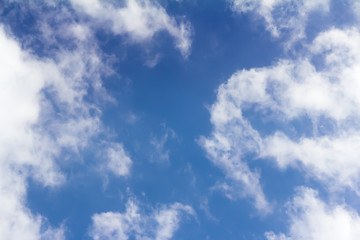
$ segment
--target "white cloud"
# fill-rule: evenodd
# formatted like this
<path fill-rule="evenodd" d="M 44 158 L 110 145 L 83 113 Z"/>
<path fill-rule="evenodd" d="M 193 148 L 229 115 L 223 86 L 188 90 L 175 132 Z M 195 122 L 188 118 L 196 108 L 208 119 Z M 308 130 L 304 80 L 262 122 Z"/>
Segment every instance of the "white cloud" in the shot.
<path fill-rule="evenodd" d="M 262 192 L 258 173 L 251 171 L 246 163 L 247 159 L 272 157 L 281 168 L 291 167 L 298 167 L 302 169 L 311 177 L 320 181 L 331 190 L 338 190 L 345 186 L 359 193 L 359 180 L 360 166 L 358 162 L 359 156 L 358 152 L 360 135 L 358 129 L 360 122 L 360 100 L 358 92 L 360 91 L 360 32 L 354 28 L 345 30 L 333 29 L 320 33 L 302 56 L 294 60 L 281 60 L 273 66 L 240 71 L 235 73 L 228 81 L 219 87 L 216 101 L 210 109 L 213 132 L 209 138 L 201 138 L 200 143 L 207 153 L 212 162 L 223 170 L 230 183 L 222 185 L 230 197 L 234 197 L 233 193 L 241 191 L 243 195 L 254 198 L 258 209 L 267 209 L 268 205 Z M 276 123 L 279 127 L 276 131 L 265 134 L 256 130 L 248 119 L 247 116 L 255 116 L 259 122 L 264 121 Z M 304 135 L 305 130 L 292 124 L 305 121 L 310 118 L 311 123 L 309 135 Z M 288 132 L 281 130 L 284 126 L 294 129 L 295 135 L 287 136 Z M 254 157 L 246 157 L 250 152 Z M 316 59 L 317 64 L 313 63 Z"/>
<path fill-rule="evenodd" d="M 166 206 L 163 206 L 155 210 L 150 214 L 141 213 L 139 207 L 135 201 L 129 200 L 126 206 L 126 209 L 124 213 L 114 212 L 107 212 L 93 215 L 92 219 L 93 221 L 90 231 L 90 235 L 94 240 L 103 239 L 114 239 L 125 240 L 134 237 L 135 239 L 152 240 L 166 240 L 171 239 L 179 227 L 180 222 L 182 215 L 195 215 L 193 209 L 189 206 L 178 203 Z"/>
<path fill-rule="evenodd" d="M 308 188 L 301 188 L 293 199 L 288 205 L 288 214 L 290 218 L 290 227 L 287 236 L 283 234 L 279 234 L 277 235 L 272 232 L 267 232 L 265 235 L 268 240 L 335 240 L 339 239 L 348 240 L 356 240 L 360 235 L 360 218 L 357 212 L 344 205 L 333 204 L 324 202 L 320 199 L 317 192 Z"/>
<path fill-rule="evenodd" d="M 55 228 L 47 227 L 47 221 L 39 215 L 33 214 L 30 210 L 26 208 L 26 202 L 24 198 L 26 191 L 26 182 L 23 176 L 7 166 L 4 166 L 4 159 L 1 159 L 1 163 L 0 172 L 1 176 L 0 185 L 0 220 L 2 224 L 0 226 L 0 239 L 18 240 L 16 239 L 32 240 L 45 239 L 43 240 L 58 239 L 56 240 L 64 239 L 64 228 Z"/>
<path fill-rule="evenodd" d="M 235 129 L 235 133 L 233 127 L 237 128 L 237 126 L 229 124 L 229 125 L 223 127 L 222 131 L 216 130 L 210 138 L 201 137 L 199 142 L 205 150 L 210 160 L 217 166 L 222 169 L 228 181 L 217 184 L 216 188 L 224 192 L 229 199 L 234 199 L 248 197 L 255 199 L 254 204 L 257 209 L 263 213 L 267 213 L 271 211 L 271 206 L 267 201 L 262 190 L 258 173 L 251 171 L 247 164 L 242 160 L 244 148 L 247 148 L 242 144 L 249 145 L 253 143 L 245 143 L 245 141 L 241 141 L 242 138 L 247 138 L 246 133 L 243 132 L 243 129 Z M 224 129 L 229 129 L 229 132 L 228 132 Z"/>
<path fill-rule="evenodd" d="M 32 178 L 45 186 L 54 187 L 63 183 L 65 179 L 57 164 L 61 155 L 64 151 L 76 153 L 87 145 L 89 138 L 98 133 L 100 128 L 99 113 L 98 109 L 83 99 L 91 85 L 95 86 L 95 92 L 101 89 L 99 85 L 100 63 L 97 53 L 90 48 L 85 52 L 83 46 L 78 45 L 72 52 L 65 51 L 61 49 L 53 53 L 50 58 L 36 56 L 21 48 L 19 43 L 10 36 L 10 35 L 1 24 L 0 29 L 0 49 L 2 53 L 0 57 L 0 146 L 0 170 L 1 174 L 0 185 L 0 219 L 2 223 L 0 227 L 0 239 L 65 239 L 65 227 L 53 228 L 47 223 L 46 218 L 30 211 L 26 205 L 27 179 Z M 44 34 L 42 38 L 48 38 Z"/>
<path fill-rule="evenodd" d="M 42 12 L 43 5 L 29 3 L 23 8 L 36 13 L 38 33 L 19 40 L 24 48 L 5 31 L 3 26 L 0 27 L 0 106 L 0 173 L 0 222 L 0 239 L 65 239 L 65 227 L 54 228 L 49 225 L 46 218 L 32 212 L 26 207 L 27 179 L 32 178 L 45 186 L 55 187 L 67 180 L 60 170 L 57 163 L 76 156 L 88 143 L 91 138 L 102 131 L 101 111 L 91 99 L 112 100 L 106 93 L 102 86 L 101 76 L 113 73 L 106 64 L 94 38 L 92 25 L 84 19 L 80 19 L 65 5 L 58 6 L 56 2 L 45 2 L 48 12 Z M 145 1 L 127 1 L 124 8 L 117 8 L 109 3 L 94 1 L 89 5 L 86 1 L 73 4 L 80 10 L 85 12 L 101 23 L 110 21 L 111 30 L 116 34 L 126 34 L 136 42 L 149 41 L 158 31 L 167 31 L 175 40 L 176 46 L 185 57 L 189 54 L 191 45 L 190 34 L 190 25 L 185 21 L 177 21 L 168 15 L 160 5 Z M 108 159 L 106 168 L 120 176 L 128 175 L 132 162 L 120 143 L 116 143 L 104 150 Z M 39 56 L 31 53 L 31 44 L 41 42 L 44 56 Z M 61 41 L 67 42 L 66 47 Z"/>
<path fill-rule="evenodd" d="M 357 132 L 352 134 L 344 134 L 340 136 L 332 137 L 327 136 L 311 138 L 303 138 L 299 141 L 291 141 L 288 137 L 281 133 L 277 133 L 273 136 L 267 138 L 264 144 L 263 154 L 274 157 L 281 168 L 285 168 L 289 166 L 298 166 L 305 169 L 308 175 L 325 183 L 330 190 L 340 190 L 344 185 L 354 190 L 359 194 L 359 189 L 360 177 L 359 179 L 360 165 L 358 161 L 360 156 L 358 150 L 360 147 L 360 134 Z"/>
<path fill-rule="evenodd" d="M 139 227 L 141 219 L 141 215 L 138 212 L 139 210 L 137 205 L 133 202 L 129 201 L 126 206 L 126 212 L 124 213 L 109 212 L 98 214 L 93 215 L 92 218 L 93 224 L 91 228 L 90 233 L 91 237 L 96 240 L 99 239 L 128 239 L 129 232 L 136 231 L 140 231 Z"/>
<path fill-rule="evenodd" d="M 274 107 L 289 119 L 307 116 L 312 119 L 314 131 L 312 137 L 303 137 L 299 140 L 293 140 L 282 133 L 278 132 L 271 136 L 266 136 L 260 156 L 271 156 L 275 158 L 280 167 L 299 164 L 313 177 L 322 181 L 332 189 L 347 186 L 359 193 L 359 177 L 360 167 L 357 160 L 359 156 L 358 152 L 360 133 L 356 130 L 360 122 L 359 114 L 360 104 L 358 93 L 360 87 L 359 74 L 360 60 L 359 56 L 360 50 L 360 34 L 356 29 L 343 30 L 333 29 L 318 35 L 310 47 L 310 57 L 323 57 L 323 66 L 317 68 L 307 61 L 301 63 L 297 62 L 297 66 L 292 65 L 285 76 L 276 81 L 280 84 L 286 83 L 277 92 L 282 94 L 274 96 L 278 102 Z M 278 70 L 279 66 L 274 68 Z"/>
<path fill-rule="evenodd" d="M 63 230 L 57 229 L 45 228 L 46 219 L 32 213 L 25 207 L 26 185 L 26 178 L 32 177 L 46 186 L 54 186 L 60 184 L 64 181 L 64 177 L 57 168 L 54 159 L 59 155 L 61 148 L 56 140 L 50 136 L 49 131 L 39 125 L 47 113 L 43 107 L 48 104 L 42 92 L 46 86 L 51 86 L 58 81 L 64 81 L 64 76 L 56 64 L 50 60 L 40 60 L 22 50 L 16 41 L 10 38 L 5 32 L 3 26 L 0 26 L 0 47 L 1 51 L 0 62 L 1 67 L 0 74 L 0 143 L 1 147 L 0 154 L 0 167 L 1 177 L 0 184 L 1 214 L 0 239 L 59 239 L 63 238 Z M 57 93 L 62 94 L 61 89 L 56 89 Z"/>
<path fill-rule="evenodd" d="M 106 166 L 108 170 L 114 173 L 115 175 L 120 176 L 125 176 L 129 175 L 131 166 L 132 165 L 132 161 L 128 155 L 125 151 L 123 145 L 119 143 L 115 143 L 106 149 L 106 155 L 108 159 Z"/>
<path fill-rule="evenodd" d="M 256 101 L 265 98 L 265 93 L 263 89 L 263 81 L 252 81 L 253 71 L 248 72 L 244 71 L 231 77 L 226 84 L 222 84 L 218 90 L 216 102 L 210 107 L 211 120 L 214 130 L 209 138 L 201 137 L 199 142 L 207 153 L 209 159 L 217 166 L 223 170 L 229 183 L 222 183 L 219 187 L 223 190 L 229 198 L 248 197 L 255 199 L 255 207 L 260 211 L 267 214 L 271 208 L 265 197 L 261 187 L 259 174 L 251 170 L 243 159 L 246 152 L 256 152 L 260 149 L 261 139 L 258 133 L 253 129 L 248 121 L 242 117 L 241 103 L 246 99 Z"/>
<path fill-rule="evenodd" d="M 305 31 L 309 15 L 314 12 L 320 12 L 325 13 L 329 11 L 330 5 L 330 0 L 230 0 L 233 11 L 240 13 L 252 12 L 264 19 L 266 25 L 266 29 L 275 37 L 279 37 L 287 31 L 290 31 L 290 38 L 287 46 L 289 46 L 296 41 L 305 37 Z"/>
<path fill-rule="evenodd" d="M 191 42 L 190 36 L 191 34 L 191 27 L 189 23 L 183 20 L 178 23 L 174 18 L 169 16 L 164 8 L 158 4 L 147 0 L 126 0 L 123 7 L 119 7 L 107 1 L 91 0 L 92 1 L 82 0 L 71 0 L 74 7 L 92 17 L 101 24 L 108 26 L 114 34 L 125 34 L 132 40 L 136 42 L 142 42 L 151 40 L 157 32 L 166 31 L 174 38 L 176 47 L 185 58 L 190 54 Z"/>
<path fill-rule="evenodd" d="M 91 31 L 89 27 L 85 25 L 77 23 L 76 23 L 69 25 L 67 31 L 68 29 L 68 33 L 70 36 L 70 34 L 75 37 L 79 40 L 81 41 L 85 41 L 85 40 L 90 38 L 91 36 Z"/>
<path fill-rule="evenodd" d="M 182 215 L 186 214 L 187 215 L 193 215 L 194 217 L 195 213 L 194 211 L 190 206 L 177 203 L 175 203 L 167 207 L 163 207 L 155 213 L 154 217 L 158 225 L 157 225 L 155 237 L 156 240 L 166 240 L 171 239 L 176 231 L 178 230 L 180 222 Z"/>

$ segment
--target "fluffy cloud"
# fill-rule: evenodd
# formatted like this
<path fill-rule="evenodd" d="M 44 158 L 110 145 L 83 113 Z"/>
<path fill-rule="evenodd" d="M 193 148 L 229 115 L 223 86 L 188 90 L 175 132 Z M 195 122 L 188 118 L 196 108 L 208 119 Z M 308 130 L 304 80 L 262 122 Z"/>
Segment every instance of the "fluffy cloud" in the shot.
<path fill-rule="evenodd" d="M 106 155 L 108 159 L 106 166 L 107 169 L 115 174 L 115 175 L 120 176 L 125 176 L 129 175 L 131 166 L 132 165 L 132 161 L 131 159 L 125 151 L 123 145 L 119 143 L 114 143 L 114 144 L 106 149 Z"/>
<path fill-rule="evenodd" d="M 44 49 L 48 50 L 55 45 L 57 50 L 52 50 L 42 57 L 32 54 L 30 50 L 20 47 L 20 43 L 13 38 L 8 27 L 0 26 L 0 49 L 2 53 L 0 57 L 0 146 L 0 170 L 1 174 L 0 187 L 0 219 L 2 223 L 0 227 L 0 239 L 65 239 L 66 228 L 62 226 L 55 228 L 51 227 L 46 218 L 30 211 L 27 207 L 26 198 L 28 179 L 32 178 L 45 186 L 55 187 L 67 180 L 58 167 L 59 162 L 77 153 L 86 146 L 90 138 L 98 133 L 101 129 L 100 112 L 97 107 L 85 100 L 88 96 L 88 90 L 92 87 L 94 94 L 103 95 L 100 77 L 103 65 L 95 47 L 84 39 L 77 40 L 69 30 L 73 19 L 61 12 L 56 14 L 56 19 L 59 23 L 50 26 L 39 24 L 41 35 L 28 38 L 22 46 L 26 47 L 28 43 L 36 39 L 43 42 Z M 71 52 L 61 47 L 57 39 L 59 35 L 57 28 L 63 28 L 64 38 L 74 44 Z M 41 11 L 35 6 L 29 6 L 29 10 L 34 7 L 33 11 Z M 49 15 L 39 13 L 43 19 Z M 62 21 L 67 18 L 67 25 Z"/>
<path fill-rule="evenodd" d="M 129 200 L 126 206 L 126 209 L 124 213 L 114 212 L 107 212 L 93 215 L 92 219 L 93 223 L 90 230 L 90 235 L 94 240 L 103 239 L 114 239 L 126 240 L 132 237 L 136 239 L 157 240 L 168 240 L 172 238 L 180 223 L 181 217 L 184 215 L 195 215 L 194 210 L 189 206 L 177 203 L 167 206 L 162 206 L 161 208 L 154 210 L 152 214 L 146 215 L 145 213 L 141 213 L 138 205 L 133 200 Z"/>
<path fill-rule="evenodd" d="M 257 15 L 262 17 L 265 21 L 267 30 L 275 37 L 279 37 L 287 31 L 291 32 L 289 42 L 290 44 L 297 40 L 305 37 L 305 29 L 307 24 L 307 20 L 310 14 L 314 12 L 329 12 L 330 0 L 299 0 L 301 1 L 293 0 L 243 0 L 231 0 L 231 6 L 234 11 L 240 13 L 253 12 Z"/>
<path fill-rule="evenodd" d="M 310 45 L 305 55 L 294 60 L 282 60 L 273 66 L 241 71 L 237 72 L 225 83 L 218 88 L 217 101 L 210 107 L 211 119 L 214 129 L 210 137 L 201 139 L 200 143 L 206 151 L 210 159 L 225 172 L 227 178 L 232 181 L 230 187 L 238 186 L 247 195 L 255 199 L 256 205 L 259 209 L 268 207 L 261 189 L 258 173 L 250 170 L 246 163 L 247 159 L 256 158 L 273 158 L 281 168 L 292 167 L 297 167 L 304 170 L 308 175 L 320 181 L 332 190 L 336 190 L 344 186 L 350 187 L 353 191 L 359 192 L 359 180 L 360 166 L 358 162 L 359 156 L 358 152 L 360 135 L 358 129 L 360 121 L 360 104 L 358 92 L 360 91 L 360 33 L 356 28 L 346 30 L 332 29 L 319 34 Z M 272 122 L 278 130 L 268 133 L 256 130 L 248 119 L 249 116 L 256 117 L 258 122 Z M 310 122 L 310 130 L 299 126 L 298 122 Z M 293 129 L 291 133 L 287 129 Z"/>
<path fill-rule="evenodd" d="M 299 141 L 291 141 L 288 137 L 281 133 L 276 133 L 274 136 L 267 138 L 264 145 L 263 154 L 274 157 L 281 168 L 285 168 L 289 166 L 298 166 L 305 169 L 308 175 L 323 182 L 331 191 L 341 190 L 341 187 L 346 186 L 351 188 L 359 194 L 359 176 L 360 168 L 358 160 L 360 156 L 358 150 L 360 146 L 359 144 L 360 137 L 359 133 L 353 134 L 345 134 L 335 137 L 328 136 L 311 138 L 303 138 Z"/>
<path fill-rule="evenodd" d="M 20 11 L 33 11 L 35 18 L 37 32 L 30 36 L 21 36 L 16 40 L 11 36 L 10 28 L 0 26 L 0 49 L 2 53 L 0 57 L 0 146 L 0 170 L 1 174 L 0 187 L 0 221 L 4 224 L 0 225 L 0 239 L 65 239 L 65 227 L 52 228 L 44 217 L 31 212 L 26 206 L 27 179 L 32 178 L 45 186 L 55 187 L 67 180 L 58 167 L 58 162 L 69 157 L 63 154 L 74 156 L 87 146 L 90 139 L 102 131 L 101 111 L 92 99 L 113 100 L 106 93 L 102 86 L 101 76 L 113 72 L 106 64 L 94 38 L 92 26 L 85 20 L 79 20 L 78 12 L 84 12 L 92 17 L 99 23 L 110 22 L 111 30 L 116 34 L 126 34 L 137 43 L 149 40 L 159 31 L 167 31 L 175 40 L 176 46 L 185 57 L 189 54 L 191 43 L 190 38 L 190 25 L 184 21 L 179 23 L 167 14 L 161 6 L 147 1 L 127 1 L 124 8 L 115 8 L 111 4 L 98 1 L 73 1 L 73 6 L 79 10 L 75 15 L 71 6 L 49 1 L 39 4 L 27 3 Z M 120 143 L 115 143 L 104 150 L 108 159 L 106 169 L 120 176 L 128 175 L 132 162 Z M 37 46 L 41 42 L 41 52 L 38 56 L 32 53 L 32 44 Z M 8 18 L 14 17 L 9 13 Z"/>
<path fill-rule="evenodd" d="M 97 117 L 92 117 L 88 114 L 89 108 L 83 101 L 84 89 L 82 85 L 82 76 L 80 70 L 76 69 L 80 76 L 74 77 L 70 72 L 79 66 L 70 64 L 67 54 L 61 54 L 57 60 L 40 59 L 21 49 L 17 42 L 10 37 L 1 25 L 0 32 L 0 46 L 2 54 L 0 58 L 0 63 L 2 67 L 0 71 L 0 112 L 1 116 L 0 125 L 0 164 L 1 178 L 0 182 L 1 216 L 0 239 L 62 239 L 64 235 L 64 230 L 45 227 L 46 219 L 40 216 L 32 214 L 25 206 L 26 187 L 26 179 L 30 177 L 47 186 L 55 186 L 61 184 L 65 179 L 58 169 L 55 161 L 60 154 L 63 148 L 72 148 L 77 149 L 82 141 L 88 138 L 97 127 Z M 52 99 L 47 98 L 45 94 L 52 94 Z M 53 117 L 59 113 L 63 117 Z M 78 113 L 75 118 L 74 111 Z"/>
<path fill-rule="evenodd" d="M 359 188 L 359 180 L 358 175 L 360 168 L 357 160 L 359 156 L 358 153 L 360 132 L 358 133 L 360 101 L 356 93 L 359 89 L 359 74 L 360 58 L 358 57 L 360 45 L 359 44 L 360 34 L 356 29 L 343 30 L 333 29 L 319 34 L 310 47 L 310 58 L 320 57 L 324 60 L 318 69 L 307 60 L 292 66 L 285 77 L 280 78 L 277 83 L 286 79 L 286 84 L 281 86 L 276 92 L 282 91 L 282 95 L 276 94 L 277 102 L 272 107 L 289 119 L 307 117 L 312 118 L 313 132 L 312 137 L 302 137 L 298 140 L 291 139 L 279 131 L 273 135 L 265 137 L 260 156 L 271 156 L 275 158 L 280 167 L 299 164 L 313 177 L 335 188 L 343 186 L 347 186 L 358 192 Z M 302 65 L 308 66 L 303 69 Z M 296 70 L 300 66 L 300 71 Z"/>
<path fill-rule="evenodd" d="M 83 0 L 71 0 L 74 7 L 80 11 L 85 13 L 93 18 L 101 24 L 108 26 L 114 34 L 126 34 L 132 41 L 139 42 L 147 41 L 153 38 L 155 34 L 161 31 L 166 31 L 174 38 L 176 48 L 179 49 L 183 56 L 187 57 L 190 53 L 191 42 L 190 38 L 191 32 L 191 27 L 189 23 L 185 21 L 181 21 L 178 23 L 174 18 L 169 16 L 163 7 L 156 3 L 145 0 L 129 0 L 125 1 L 124 6 L 120 7 L 106 1 L 93 0 L 89 1 Z"/>
<path fill-rule="evenodd" d="M 360 218 L 357 212 L 344 205 L 330 204 L 323 202 L 319 197 L 316 191 L 308 188 L 301 188 L 291 202 L 288 203 L 288 214 L 290 218 L 290 226 L 288 235 L 280 234 L 277 235 L 272 232 L 267 232 L 265 235 L 268 240 L 335 240 L 337 239 L 352 240 L 358 239 L 360 235 Z"/>

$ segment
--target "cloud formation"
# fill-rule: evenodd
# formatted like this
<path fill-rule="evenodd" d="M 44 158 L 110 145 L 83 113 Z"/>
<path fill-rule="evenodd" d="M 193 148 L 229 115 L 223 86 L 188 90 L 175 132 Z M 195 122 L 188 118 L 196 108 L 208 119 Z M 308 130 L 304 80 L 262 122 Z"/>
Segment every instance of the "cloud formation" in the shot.
<path fill-rule="evenodd" d="M 353 240 L 358 239 L 360 232 L 360 218 L 357 212 L 345 205 L 342 205 L 327 203 L 321 200 L 315 190 L 303 187 L 297 190 L 297 193 L 294 198 L 289 202 L 287 206 L 290 219 L 290 225 L 288 234 L 276 234 L 272 232 L 267 232 L 265 235 L 268 240 L 331 240 L 343 239 L 344 240 Z"/>
<path fill-rule="evenodd" d="M 157 3 L 147 0 L 126 0 L 123 6 L 117 6 L 107 1 L 91 0 L 92 1 L 80 0 L 71 0 L 71 2 L 76 9 L 90 16 L 101 25 L 108 26 L 114 34 L 125 34 L 132 40 L 136 42 L 142 42 L 151 40 L 158 32 L 164 31 L 174 38 L 176 48 L 179 50 L 184 57 L 188 57 L 190 53 L 191 43 L 191 27 L 190 23 L 184 20 L 178 21 L 173 17 L 169 16 L 164 8 Z"/>
<path fill-rule="evenodd" d="M 106 168 L 113 173 L 118 176 L 125 176 L 129 175 L 131 166 L 132 165 L 132 161 L 131 159 L 125 151 L 123 145 L 120 143 L 114 143 L 106 149 L 106 155 L 107 159 Z"/>
<path fill-rule="evenodd" d="M 36 13 L 34 21 L 36 30 L 34 34 L 15 38 L 11 31 L 11 25 L 0 26 L 0 49 L 2 53 L 0 57 L 0 146 L 0 170 L 1 174 L 0 187 L 0 221 L 4 224 L 0 225 L 0 239 L 65 239 L 66 226 L 52 227 L 45 217 L 31 211 L 27 208 L 26 199 L 29 177 L 46 187 L 56 187 L 66 182 L 66 176 L 60 168 L 62 162 L 74 158 L 83 150 L 93 138 L 103 131 L 103 124 L 101 120 L 101 111 L 97 101 L 113 101 L 102 86 L 102 77 L 113 72 L 97 45 L 94 35 L 94 26 L 85 20 L 80 20 L 79 13 L 84 12 L 101 23 L 112 21 L 111 30 L 116 34 L 126 34 L 137 43 L 151 40 L 158 31 L 166 31 L 174 37 L 176 46 L 185 57 L 190 53 L 190 24 L 184 20 L 179 23 L 167 14 L 161 6 L 147 1 L 128 1 L 124 8 L 109 7 L 111 3 L 96 2 L 73 2 L 79 12 L 73 11 L 70 5 L 48 1 L 40 4 L 26 3 L 19 11 Z M 126 153 L 122 144 L 110 142 L 109 147 L 104 150 L 107 158 L 106 171 L 111 171 L 118 176 L 128 176 L 132 161 Z M 37 53 L 32 47 L 37 46 L 40 41 L 41 48 Z M 5 6 L 18 3 L 4 2 Z M 10 13 L 9 19 L 15 16 Z M 109 17 L 104 20 L 102 16 Z"/>
<path fill-rule="evenodd" d="M 93 215 L 92 218 L 93 222 L 89 234 L 94 240 L 103 239 L 115 239 L 126 240 L 130 238 L 152 240 L 167 240 L 171 239 L 178 228 L 182 217 L 188 215 L 192 216 L 195 214 L 193 209 L 190 206 L 179 203 L 174 203 L 167 206 L 162 206 L 158 209 L 156 209 L 150 214 L 142 213 L 139 208 L 138 204 L 133 200 L 129 200 L 126 205 L 126 209 L 124 213 L 116 212 L 107 212 Z"/>
<path fill-rule="evenodd" d="M 330 6 L 330 0 L 299 0 L 301 1 L 293 0 L 270 0 L 272 1 L 264 0 L 230 0 L 232 10 L 240 14 L 250 12 L 264 19 L 267 30 L 275 37 L 282 37 L 284 34 L 289 35 L 288 47 L 296 41 L 306 37 L 305 31 L 309 15 L 313 13 L 328 13 Z"/>
<path fill-rule="evenodd" d="M 0 208 L 1 216 L 3 224 L 0 228 L 0 238 L 7 239 L 15 239 L 19 238 L 28 239 L 63 239 L 64 231 L 60 229 L 53 229 L 46 227 L 46 218 L 33 214 L 25 206 L 27 179 L 32 178 L 44 185 L 52 187 L 61 184 L 65 181 L 65 176 L 60 172 L 56 162 L 63 149 L 77 150 L 85 144 L 87 139 L 98 131 L 98 115 L 91 116 L 89 112 L 91 108 L 83 99 L 86 89 L 83 80 L 85 74 L 79 66 L 86 60 L 73 53 L 60 52 L 55 59 L 39 58 L 22 49 L 17 42 L 6 33 L 3 26 L 0 26 L 0 47 L 3 54 L 0 58 L 1 69 L 0 74 L 0 109 L 1 113 L 0 128 L 0 143 L 2 147 L 0 151 L 0 169 L 2 176 L 0 183 L 0 192 L 3 203 Z M 71 61 L 75 59 L 79 61 L 75 64 Z M 45 97 L 51 93 L 51 98 Z"/>
<path fill-rule="evenodd" d="M 293 60 L 281 60 L 273 66 L 236 72 L 228 81 L 219 87 L 217 95 L 217 101 L 210 107 L 211 119 L 214 129 L 211 136 L 207 138 L 202 138 L 200 142 L 212 161 L 218 166 L 224 170 L 227 178 L 241 184 L 241 189 L 248 195 L 256 199 L 256 206 L 266 206 L 266 201 L 261 189 L 258 174 L 250 170 L 246 162 L 249 158 L 273 158 L 280 168 L 297 167 L 305 171 L 307 175 L 320 181 L 331 190 L 336 190 L 345 186 L 359 193 L 359 173 L 358 154 L 360 134 L 358 130 L 360 120 L 359 115 L 360 103 L 358 94 L 360 85 L 359 73 L 360 65 L 360 32 L 355 28 L 350 28 L 345 30 L 333 29 L 320 33 L 309 46 L 306 55 Z M 281 125 L 271 133 L 256 130 L 248 119 L 250 110 L 262 121 L 269 121 Z M 306 130 L 296 127 L 296 122 L 310 121 L 311 127 L 309 136 L 303 135 Z M 294 129 L 295 134 L 284 130 L 284 126 Z M 255 154 L 255 157 L 245 157 L 250 153 Z"/>

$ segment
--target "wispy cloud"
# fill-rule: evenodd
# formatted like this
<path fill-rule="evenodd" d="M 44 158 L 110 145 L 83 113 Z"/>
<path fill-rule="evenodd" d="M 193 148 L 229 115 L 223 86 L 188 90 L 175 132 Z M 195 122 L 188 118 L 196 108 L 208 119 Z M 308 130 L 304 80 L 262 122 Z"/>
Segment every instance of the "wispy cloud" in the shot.
<path fill-rule="evenodd" d="M 290 47 L 293 43 L 306 37 L 305 31 L 308 23 L 307 21 L 310 14 L 315 13 L 317 14 L 322 13 L 328 13 L 330 8 L 330 0 L 289 0 L 291 1 L 283 0 L 230 0 L 232 10 L 240 14 L 249 12 L 261 17 L 264 20 L 266 28 L 274 37 L 284 37 L 285 34 L 288 38 L 286 46 Z"/>
<path fill-rule="evenodd" d="M 190 53 L 190 24 L 186 21 L 178 22 L 167 14 L 162 6 L 146 1 L 127 1 L 125 8 L 108 7 L 110 3 L 81 1 L 72 1 L 78 12 L 72 9 L 72 5 L 49 1 L 38 4 L 26 3 L 18 11 L 31 11 L 36 17 L 34 34 L 18 37 L 16 41 L 12 35 L 10 26 L 0 26 L 0 48 L 2 53 L 0 57 L 0 145 L 0 170 L 1 174 L 0 187 L 0 222 L 0 239 L 65 239 L 65 225 L 54 229 L 47 222 L 45 217 L 32 213 L 26 206 L 27 181 L 30 177 L 45 186 L 54 187 L 66 182 L 66 175 L 61 171 L 58 163 L 69 156 L 73 157 L 84 149 L 93 138 L 103 131 L 103 124 L 101 120 L 101 108 L 98 101 L 113 101 L 102 86 L 102 77 L 113 72 L 104 55 L 98 47 L 94 34 L 96 26 L 80 17 L 83 12 L 101 23 L 111 21 L 110 28 L 115 34 L 128 35 L 135 43 L 150 41 L 158 31 L 167 31 L 175 40 L 175 45 L 185 57 Z M 107 157 L 107 169 L 120 176 L 127 176 L 132 162 L 120 142 L 104 150 Z M 35 50 L 31 47 L 39 46 L 41 42 L 41 48 Z M 9 13 L 9 18 L 14 17 Z M 5 5 L 11 4 L 5 1 Z"/>
<path fill-rule="evenodd" d="M 0 128 L 0 142 L 2 146 L 0 153 L 0 158 L 2 177 L 0 182 L 1 198 L 4 203 L 0 209 L 3 224 L 0 229 L 0 237 L 6 239 L 14 239 L 18 235 L 21 239 L 24 235 L 30 239 L 40 239 L 43 234 L 54 239 L 59 239 L 63 237 L 63 231 L 47 229 L 42 225 L 47 221 L 40 216 L 33 215 L 25 206 L 26 186 L 26 178 L 32 178 L 46 186 L 55 186 L 64 182 L 65 178 L 58 168 L 56 163 L 57 159 L 64 148 L 77 150 L 82 147 L 84 143 L 98 128 L 98 118 L 89 114 L 90 107 L 83 99 L 85 88 L 82 84 L 84 73 L 77 69 L 77 77 L 67 75 L 85 59 L 80 58 L 76 66 L 72 65 L 68 54 L 62 52 L 54 59 L 41 59 L 20 48 L 19 44 L 6 33 L 1 26 L 0 33 L 1 51 L 4 53 L 0 59 L 1 69 L 0 108 L 1 113 Z M 52 95 L 52 99 L 46 98 L 46 92 Z M 50 237 L 51 232 L 55 235 Z"/>
<path fill-rule="evenodd" d="M 93 221 L 89 234 L 94 239 L 110 239 L 114 238 L 119 239 L 128 239 L 132 237 L 139 239 L 167 240 L 171 239 L 179 227 L 181 218 L 185 216 L 192 216 L 195 214 L 193 209 L 189 206 L 178 203 L 174 203 L 170 205 L 164 205 L 157 209 L 154 209 L 152 213 L 147 214 L 142 211 L 141 210 L 135 200 L 129 200 L 126 205 L 126 209 L 124 213 L 116 212 L 107 212 L 93 215 L 92 219 Z"/>
<path fill-rule="evenodd" d="M 246 162 L 249 158 L 243 157 L 248 153 L 255 153 L 256 158 L 273 158 L 281 168 L 292 167 L 298 167 L 306 171 L 307 175 L 321 182 L 330 190 L 337 190 L 345 186 L 359 193 L 359 178 L 360 168 L 357 160 L 359 156 L 358 152 L 360 135 L 358 129 L 360 121 L 359 113 L 360 105 L 358 94 L 359 89 L 360 45 L 360 34 L 357 28 L 339 29 L 334 28 L 320 33 L 308 47 L 306 51 L 302 52 L 296 59 L 281 60 L 273 66 L 239 71 L 232 75 L 230 79 L 219 87 L 217 95 L 217 100 L 210 108 L 213 131 L 210 137 L 199 139 L 201 144 L 214 164 L 220 167 L 231 182 L 221 185 L 228 195 L 234 197 L 229 193 L 242 191 L 243 195 L 255 198 L 257 208 L 266 208 L 267 204 L 260 183 L 260 175 L 250 170 Z M 311 136 L 306 137 L 301 133 L 305 130 L 294 127 L 298 135 L 297 139 L 280 129 L 273 129 L 275 133 L 265 134 L 255 129 L 244 113 L 251 108 L 259 118 L 278 123 L 282 126 L 293 126 L 294 121 L 304 121 L 310 117 L 313 130 Z M 237 191 L 232 191 L 235 185 Z"/>
<path fill-rule="evenodd" d="M 114 34 L 126 34 L 132 41 L 139 42 L 149 41 L 159 32 L 164 31 L 171 35 L 174 38 L 176 47 L 185 58 L 190 55 L 191 41 L 190 37 L 192 32 L 190 23 L 186 20 L 176 21 L 174 17 L 169 16 L 165 9 L 160 5 L 154 2 L 146 0 L 126 0 L 124 6 L 120 7 L 108 2 L 94 0 L 90 1 L 78 0 L 71 0 L 71 1 L 75 8 L 91 17 L 105 27 L 107 25 Z M 152 61 L 149 66 L 153 66 L 156 62 Z"/>
<path fill-rule="evenodd" d="M 170 158 L 170 150 L 166 146 L 169 140 L 176 139 L 177 136 L 174 130 L 168 127 L 164 124 L 162 124 L 161 127 L 162 131 L 161 132 L 161 136 L 159 137 L 152 137 L 150 143 L 153 147 L 153 148 L 150 161 L 157 163 L 168 163 Z"/>

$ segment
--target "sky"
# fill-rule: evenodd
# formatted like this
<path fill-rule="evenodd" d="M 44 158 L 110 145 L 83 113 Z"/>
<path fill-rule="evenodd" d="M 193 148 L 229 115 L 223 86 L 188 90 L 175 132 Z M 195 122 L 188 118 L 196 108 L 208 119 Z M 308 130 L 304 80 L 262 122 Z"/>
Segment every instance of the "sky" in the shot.
<path fill-rule="evenodd" d="M 358 240 L 360 236 L 360 3 L 356 0 L 107 0 L 0 0 L 0 240 L 63 240 L 67 239 L 122 240 L 244 240 Z"/>

